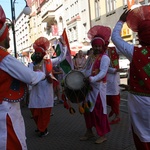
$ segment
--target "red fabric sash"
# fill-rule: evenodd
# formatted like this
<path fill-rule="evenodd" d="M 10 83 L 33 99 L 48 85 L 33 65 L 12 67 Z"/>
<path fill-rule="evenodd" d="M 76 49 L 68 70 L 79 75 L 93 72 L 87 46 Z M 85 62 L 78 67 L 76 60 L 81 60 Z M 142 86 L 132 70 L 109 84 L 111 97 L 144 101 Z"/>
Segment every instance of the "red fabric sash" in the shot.
<path fill-rule="evenodd" d="M 102 55 L 101 53 L 95 61 L 93 65 L 92 72 L 92 76 L 93 76 L 97 75 L 100 71 L 99 67 L 100 68 L 101 59 L 103 55 L 107 55 L 105 54 Z M 98 81 L 99 83 L 101 81 L 106 82 L 106 75 L 104 78 Z"/>
<path fill-rule="evenodd" d="M 44 61 L 46 69 L 46 74 L 48 74 L 52 72 L 52 63 L 50 59 L 45 59 Z"/>

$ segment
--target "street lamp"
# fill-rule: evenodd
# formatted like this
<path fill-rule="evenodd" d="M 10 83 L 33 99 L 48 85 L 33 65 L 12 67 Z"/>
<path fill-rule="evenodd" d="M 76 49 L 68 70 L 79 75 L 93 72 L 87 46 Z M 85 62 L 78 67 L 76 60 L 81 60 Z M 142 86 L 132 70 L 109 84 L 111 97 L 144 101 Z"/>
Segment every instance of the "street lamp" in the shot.
<path fill-rule="evenodd" d="M 16 0 L 12 1 L 14 0 L 10 0 L 11 6 L 12 21 L 12 31 L 13 35 L 14 49 L 14 54 L 17 59 L 17 56 L 16 43 L 15 29 L 15 18 L 16 20 L 15 15 L 15 4 Z M 26 5 L 23 11 L 23 12 L 25 15 L 29 15 L 31 13 L 31 9 L 28 7 L 27 2 L 28 1 L 24 0 L 26 3 Z"/>

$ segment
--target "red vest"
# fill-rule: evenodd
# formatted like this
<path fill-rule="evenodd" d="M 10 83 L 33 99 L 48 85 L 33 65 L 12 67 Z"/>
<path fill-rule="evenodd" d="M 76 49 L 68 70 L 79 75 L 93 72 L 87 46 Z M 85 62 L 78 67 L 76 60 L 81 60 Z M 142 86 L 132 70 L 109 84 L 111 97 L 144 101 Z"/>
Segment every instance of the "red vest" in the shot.
<path fill-rule="evenodd" d="M 104 54 L 102 55 L 101 53 L 95 61 L 93 65 L 92 72 L 92 76 L 93 76 L 97 75 L 100 71 L 99 67 L 100 68 L 101 59 L 103 55 L 106 55 Z M 98 82 L 102 81 L 105 82 L 106 82 L 106 74 L 105 77 L 99 81 Z"/>
<path fill-rule="evenodd" d="M 132 61 L 130 65 L 130 91 L 131 93 L 143 96 L 150 96 L 150 47 L 140 47 L 142 48 L 135 47 L 134 50 Z"/>
<path fill-rule="evenodd" d="M 114 47 L 108 47 L 107 51 L 108 49 L 108 55 L 110 59 L 111 67 L 118 69 L 119 69 L 119 56 L 117 52 L 116 53 L 116 48 Z"/>
<path fill-rule="evenodd" d="M 14 102 L 18 102 L 24 99 L 26 95 L 27 91 L 27 87 L 26 84 L 16 79 L 11 76 L 6 72 L 1 69 L 0 70 L 0 104 L 3 101 Z M 0 62 L 2 61 L 4 57 L 8 55 L 9 53 L 1 49 L 0 50 Z"/>

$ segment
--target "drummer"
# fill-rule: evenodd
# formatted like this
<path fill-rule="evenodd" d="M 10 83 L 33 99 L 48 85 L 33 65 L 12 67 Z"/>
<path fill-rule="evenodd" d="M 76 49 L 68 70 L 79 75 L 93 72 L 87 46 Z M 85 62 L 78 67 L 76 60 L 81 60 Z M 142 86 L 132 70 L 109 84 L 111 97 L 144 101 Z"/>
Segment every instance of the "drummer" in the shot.
<path fill-rule="evenodd" d="M 87 106 L 86 111 L 88 108 L 88 113 L 86 112 L 85 111 L 84 115 L 86 126 L 86 132 L 83 137 L 80 138 L 81 141 L 89 140 L 91 138 L 95 136 L 92 130 L 93 127 L 95 127 L 98 135 L 99 136 L 95 142 L 97 144 L 98 144 L 102 143 L 108 139 L 104 136 L 110 131 L 110 128 L 107 116 L 106 95 L 106 75 L 110 64 L 110 60 L 108 56 L 105 53 L 106 50 L 109 42 L 108 41 L 110 37 L 111 33 L 111 31 L 109 27 L 97 25 L 91 28 L 88 33 L 88 36 L 91 41 L 91 44 L 93 49 L 93 53 L 94 57 L 88 63 L 85 68 L 84 73 L 86 77 L 84 81 L 90 84 L 92 88 L 92 89 L 88 94 L 86 97 L 86 102 L 83 104 Z"/>

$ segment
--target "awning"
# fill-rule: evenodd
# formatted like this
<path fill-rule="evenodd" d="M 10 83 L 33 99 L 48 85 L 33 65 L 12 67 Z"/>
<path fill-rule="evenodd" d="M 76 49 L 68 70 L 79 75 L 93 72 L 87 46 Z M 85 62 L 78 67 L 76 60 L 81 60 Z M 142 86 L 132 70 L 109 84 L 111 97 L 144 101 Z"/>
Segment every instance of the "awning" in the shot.
<path fill-rule="evenodd" d="M 71 49 L 71 56 L 75 56 L 76 55 L 76 51 L 72 51 Z M 54 52 L 52 56 L 55 57 L 56 57 L 56 53 Z"/>
<path fill-rule="evenodd" d="M 71 49 L 71 56 L 75 56 L 76 55 L 76 51 L 72 51 Z"/>

